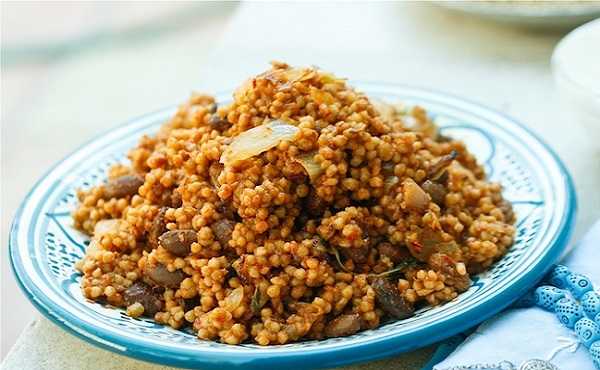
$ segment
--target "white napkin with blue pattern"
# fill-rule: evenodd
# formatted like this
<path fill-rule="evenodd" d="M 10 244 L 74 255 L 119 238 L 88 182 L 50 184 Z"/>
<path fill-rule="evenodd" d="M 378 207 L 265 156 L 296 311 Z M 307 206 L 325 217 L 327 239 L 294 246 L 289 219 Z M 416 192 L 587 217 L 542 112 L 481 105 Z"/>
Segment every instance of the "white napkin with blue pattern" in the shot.
<path fill-rule="evenodd" d="M 532 359 L 549 360 L 561 370 L 593 370 L 594 366 L 588 351 L 583 345 L 578 343 L 575 333 L 561 324 L 555 314 L 535 307 L 506 310 L 486 321 L 481 325 L 443 361 L 434 366 L 434 370 L 441 370 L 459 366 L 465 366 L 479 364 L 493 364 L 508 360 L 518 368 L 523 362 Z M 597 291 L 600 286 L 600 220 L 591 229 L 561 263 L 569 267 L 571 271 L 585 275 L 591 279 Z"/>

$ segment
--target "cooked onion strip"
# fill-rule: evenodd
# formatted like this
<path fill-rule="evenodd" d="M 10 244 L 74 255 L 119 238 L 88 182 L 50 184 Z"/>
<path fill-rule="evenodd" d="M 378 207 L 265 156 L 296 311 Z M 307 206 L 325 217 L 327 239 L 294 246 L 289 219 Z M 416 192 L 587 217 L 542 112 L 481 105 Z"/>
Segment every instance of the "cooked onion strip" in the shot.
<path fill-rule="evenodd" d="M 311 180 L 313 182 L 320 176 L 323 171 L 320 165 L 314 160 L 315 152 L 311 153 L 308 153 L 298 157 L 296 159 L 303 167 L 305 169 Z"/>
<path fill-rule="evenodd" d="M 256 156 L 278 145 L 280 142 L 294 139 L 299 130 L 297 127 L 278 120 L 274 120 L 266 124 L 261 125 L 248 130 L 235 137 L 225 150 L 221 157 L 220 162 L 227 165 Z"/>

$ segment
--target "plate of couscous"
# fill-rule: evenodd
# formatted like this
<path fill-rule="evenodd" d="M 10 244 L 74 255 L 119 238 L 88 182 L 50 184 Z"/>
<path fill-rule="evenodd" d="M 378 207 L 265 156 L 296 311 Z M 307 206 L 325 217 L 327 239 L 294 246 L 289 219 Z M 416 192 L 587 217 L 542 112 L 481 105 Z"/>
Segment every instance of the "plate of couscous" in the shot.
<path fill-rule="evenodd" d="M 573 184 L 563 164 L 547 145 L 510 117 L 458 97 L 421 88 L 383 83 L 351 82 L 315 67 L 294 67 L 274 61 L 270 69 L 241 83 L 236 89 L 214 95 L 194 93 L 185 103 L 136 118 L 82 146 L 49 171 L 32 189 L 15 217 L 10 237 L 10 255 L 14 272 L 24 292 L 42 313 L 67 331 L 97 346 L 148 361 L 182 367 L 266 369 L 287 366 L 323 368 L 376 359 L 422 347 L 464 331 L 510 305 L 536 283 L 563 252 L 569 239 L 577 208 Z"/>

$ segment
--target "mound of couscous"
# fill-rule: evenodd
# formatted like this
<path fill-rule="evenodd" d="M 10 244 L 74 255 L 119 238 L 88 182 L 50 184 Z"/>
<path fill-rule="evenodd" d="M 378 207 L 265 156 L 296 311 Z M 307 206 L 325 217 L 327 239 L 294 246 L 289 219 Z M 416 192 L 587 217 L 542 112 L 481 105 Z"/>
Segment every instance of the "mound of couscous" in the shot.
<path fill-rule="evenodd" d="M 193 95 L 153 137 L 144 136 L 129 153 L 130 164 L 111 167 L 107 183 L 79 192 L 80 205 L 73 213 L 74 224 L 93 238 L 84 257 L 76 266 L 83 274 L 81 286 L 85 297 L 126 309 L 131 317 L 145 316 L 175 328 L 191 326 L 199 338 L 233 344 L 249 341 L 265 345 L 349 335 L 391 320 L 409 318 L 417 307 L 445 303 L 470 287 L 470 274 L 483 272 L 513 244 L 515 218 L 510 204 L 502 198 L 500 185 L 486 181 L 483 169 L 461 142 L 440 135 L 421 107 L 408 108 L 376 101 L 348 86 L 345 81 L 315 68 L 292 68 L 282 63 L 273 63 L 271 69 L 247 81 L 235 91 L 232 103 L 220 105 L 209 95 Z"/>

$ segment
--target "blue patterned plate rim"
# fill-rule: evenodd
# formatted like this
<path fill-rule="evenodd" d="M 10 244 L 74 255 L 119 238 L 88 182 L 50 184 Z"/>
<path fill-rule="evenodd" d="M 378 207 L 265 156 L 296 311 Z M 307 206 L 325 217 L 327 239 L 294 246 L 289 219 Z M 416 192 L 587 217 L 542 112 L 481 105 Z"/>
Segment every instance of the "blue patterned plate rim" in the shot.
<path fill-rule="evenodd" d="M 32 259 L 27 246 L 18 244 L 19 232 L 37 221 L 35 217 L 24 218 L 24 210 L 37 206 L 30 203 L 34 194 L 45 190 L 41 188 L 46 179 L 81 152 L 85 152 L 87 146 L 107 141 L 112 137 L 123 139 L 135 127 L 143 127 L 160 124 L 157 119 L 165 119 L 174 109 L 170 107 L 138 117 L 87 142 L 51 168 L 36 184 L 25 198 L 14 218 L 10 233 L 9 248 L 11 267 L 22 290 L 38 310 L 52 321 L 69 332 L 93 344 L 111 351 L 144 360 L 174 366 L 187 367 L 220 368 L 226 365 L 248 368 L 275 368 L 301 364 L 303 368 L 317 368 L 338 366 L 381 358 L 427 345 L 451 336 L 477 324 L 505 308 L 543 277 L 548 268 L 559 258 L 571 235 L 576 213 L 577 205 L 573 182 L 564 165 L 552 149 L 530 130 L 512 118 L 471 101 L 445 93 L 413 86 L 374 82 L 354 82 L 355 86 L 374 96 L 390 96 L 399 99 L 409 96 L 423 103 L 427 110 L 429 103 L 450 107 L 486 120 L 505 135 L 526 147 L 530 155 L 545 157 L 545 169 L 554 174 L 552 191 L 558 194 L 561 202 L 554 207 L 555 212 L 561 212 L 559 221 L 555 222 L 554 233 L 546 236 L 543 254 L 517 278 L 510 282 L 504 282 L 504 289 L 466 309 L 455 312 L 447 317 L 404 332 L 379 335 L 367 335 L 357 339 L 346 338 L 336 341 L 329 340 L 310 347 L 276 346 L 267 348 L 220 345 L 216 348 L 192 347 L 176 343 L 159 347 L 142 335 L 134 336 L 107 330 L 78 317 L 70 316 L 62 305 L 69 302 L 55 302 L 48 297 L 44 286 L 38 284 L 27 274 L 23 263 L 25 259 Z M 216 94 L 223 99 L 229 94 Z M 369 332 L 377 334 L 377 329 Z"/>

